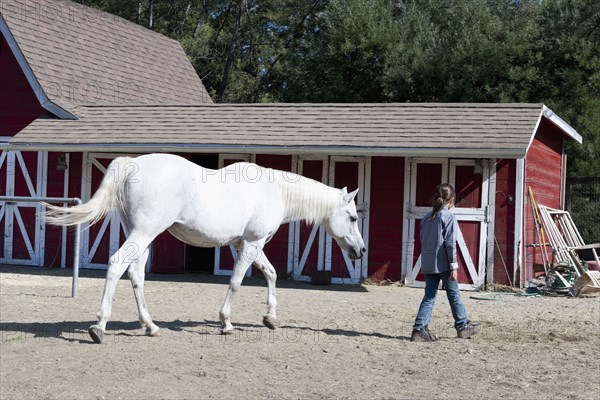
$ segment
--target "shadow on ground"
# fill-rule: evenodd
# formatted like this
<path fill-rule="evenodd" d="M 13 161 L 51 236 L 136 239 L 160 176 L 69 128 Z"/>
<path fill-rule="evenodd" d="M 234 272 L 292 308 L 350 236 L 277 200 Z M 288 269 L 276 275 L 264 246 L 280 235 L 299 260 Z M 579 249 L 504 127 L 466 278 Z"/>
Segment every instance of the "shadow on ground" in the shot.
<path fill-rule="evenodd" d="M 88 333 L 89 326 L 93 325 L 97 321 L 62 321 L 64 322 L 41 323 L 0 322 L 0 344 L 5 345 L 12 343 L 25 342 L 65 341 L 86 344 L 94 344 Z M 330 336 L 358 337 L 362 336 L 392 339 L 409 339 L 408 337 L 387 335 L 375 332 L 363 332 L 338 328 L 334 326 L 329 326 L 318 328 L 293 324 L 281 325 L 278 330 L 272 331 L 259 324 L 236 323 L 233 335 L 239 337 L 247 334 L 253 337 L 260 331 L 272 332 L 283 331 L 286 338 L 302 336 L 301 332 L 308 332 Z M 223 336 L 220 332 L 220 322 L 211 320 L 204 320 L 203 322 L 176 320 L 172 321 L 153 321 L 163 330 L 194 333 L 202 336 L 209 335 Z M 110 321 L 107 326 L 107 332 L 106 341 L 122 342 L 127 341 L 136 341 L 144 335 L 139 322 Z"/>

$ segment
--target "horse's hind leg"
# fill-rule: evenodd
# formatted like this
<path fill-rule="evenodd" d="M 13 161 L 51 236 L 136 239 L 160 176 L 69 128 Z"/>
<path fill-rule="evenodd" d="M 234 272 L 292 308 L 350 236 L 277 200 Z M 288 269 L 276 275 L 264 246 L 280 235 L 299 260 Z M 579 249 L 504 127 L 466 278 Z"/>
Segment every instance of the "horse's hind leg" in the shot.
<path fill-rule="evenodd" d="M 145 265 L 149 254 L 149 250 L 148 247 L 140 257 L 132 262 L 129 268 L 129 275 L 133 289 L 139 313 L 140 322 L 142 327 L 146 328 L 146 334 L 150 336 L 154 336 L 158 334 L 159 329 L 152 321 L 145 302 L 144 291 Z"/>
<path fill-rule="evenodd" d="M 117 283 L 129 265 L 135 260 L 139 259 L 147 248 L 150 242 L 145 239 L 135 235 L 131 235 L 115 254 L 111 257 L 109 266 L 106 277 L 104 290 L 99 311 L 97 315 L 98 319 L 98 323 L 91 326 L 88 331 L 94 342 L 101 343 L 105 332 L 108 319 L 110 318 L 115 291 Z"/>
<path fill-rule="evenodd" d="M 275 329 L 277 323 L 276 310 L 277 305 L 276 294 L 276 282 L 277 276 L 276 271 L 264 253 L 254 261 L 254 265 L 261 270 L 267 280 L 268 285 L 267 302 L 267 314 L 263 318 L 263 324 L 270 329 Z"/>

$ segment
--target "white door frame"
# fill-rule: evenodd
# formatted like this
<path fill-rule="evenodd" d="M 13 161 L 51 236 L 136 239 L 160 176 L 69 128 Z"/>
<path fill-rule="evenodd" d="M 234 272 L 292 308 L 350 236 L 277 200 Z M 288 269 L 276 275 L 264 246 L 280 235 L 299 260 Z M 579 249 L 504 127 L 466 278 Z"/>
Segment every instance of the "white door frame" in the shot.
<path fill-rule="evenodd" d="M 420 207 L 414 206 L 416 201 L 417 163 L 433 163 L 442 165 L 442 181 L 448 176 L 448 181 L 451 185 L 456 186 L 456 180 L 455 176 L 456 166 L 464 165 L 481 166 L 482 180 L 481 194 L 481 208 L 466 208 L 456 207 L 451 210 L 456 217 L 458 221 L 480 221 L 478 257 L 479 263 L 476 267 L 473 262 L 461 231 L 458 228 L 457 237 L 457 249 L 462 255 L 473 284 L 459 284 L 459 288 L 467 290 L 478 290 L 482 288 L 485 279 L 486 265 L 488 264 L 491 251 L 493 259 L 493 238 L 489 237 L 490 229 L 490 212 L 494 210 L 495 198 L 495 183 L 490 185 L 490 172 L 493 162 L 486 160 L 462 159 L 406 158 L 405 189 L 408 189 L 409 199 L 404 206 L 404 231 L 403 238 L 405 259 L 404 258 L 402 275 L 407 285 L 415 287 L 424 287 L 424 282 L 415 280 L 420 270 L 420 256 L 413 267 L 412 263 L 414 252 L 414 241 L 416 220 L 422 218 L 432 207 Z M 494 189 L 494 193 L 490 193 L 490 189 Z"/>
<path fill-rule="evenodd" d="M 5 237 L 4 246 L 4 254 L 0 262 L 18 265 L 44 266 L 45 236 L 45 220 L 43 216 L 45 207 L 39 203 L 4 203 L 0 204 L 0 219 L 5 218 L 4 232 L 0 232 Z M 17 170 L 17 164 L 24 178 L 30 197 L 45 197 L 47 189 L 47 168 L 48 152 L 37 152 L 36 169 L 36 182 L 33 182 L 21 151 L 1 151 L 0 156 L 0 167 L 6 162 L 6 196 L 15 196 L 15 177 Z M 13 259 L 13 242 L 15 229 L 18 229 L 24 241 L 30 259 Z M 20 212 L 20 208 L 34 208 L 36 213 L 34 231 L 33 236 L 26 228 Z"/>

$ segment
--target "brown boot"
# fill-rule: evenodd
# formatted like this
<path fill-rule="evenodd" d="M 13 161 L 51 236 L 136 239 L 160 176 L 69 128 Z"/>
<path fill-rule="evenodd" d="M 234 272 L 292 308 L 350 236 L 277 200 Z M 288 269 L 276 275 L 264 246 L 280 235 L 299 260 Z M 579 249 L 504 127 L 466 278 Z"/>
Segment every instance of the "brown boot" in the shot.
<path fill-rule="evenodd" d="M 480 332 L 481 328 L 482 327 L 478 324 L 469 322 L 466 326 L 461 329 L 457 329 L 457 337 L 463 339 L 467 339 Z"/>
<path fill-rule="evenodd" d="M 411 341 L 416 342 L 430 342 L 437 341 L 438 339 L 436 335 L 432 332 L 429 330 L 428 326 L 426 326 L 418 330 L 413 330 L 411 337 Z"/>

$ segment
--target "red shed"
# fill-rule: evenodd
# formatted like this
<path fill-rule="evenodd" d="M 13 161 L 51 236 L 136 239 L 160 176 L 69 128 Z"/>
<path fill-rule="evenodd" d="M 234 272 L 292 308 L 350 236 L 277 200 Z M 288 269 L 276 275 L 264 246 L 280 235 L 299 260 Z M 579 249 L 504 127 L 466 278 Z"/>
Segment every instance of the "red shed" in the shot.
<path fill-rule="evenodd" d="M 282 227 L 265 251 L 279 272 L 301 280 L 309 280 L 316 270 L 329 270 L 335 283 L 354 283 L 367 278 L 374 280 L 404 280 L 410 285 L 421 286 L 418 234 L 418 222 L 427 210 L 430 194 L 436 185 L 447 180 L 456 187 L 458 199 L 454 212 L 459 222 L 460 283 L 463 288 L 478 289 L 486 282 L 507 283 L 509 279 L 522 283 L 533 274 L 535 256 L 528 244 L 534 240 L 526 191 L 531 186 L 539 202 L 554 207 L 561 207 L 565 173 L 564 139 L 582 141 L 577 133 L 543 104 L 213 104 L 177 42 L 107 14 L 94 12 L 94 21 L 83 20 L 85 7 L 72 3 L 77 12 L 49 24 L 42 18 L 23 18 L 20 13 L 4 15 L 1 20 L 0 85 L 11 89 L 1 93 L 1 102 L 14 112 L 1 115 L 0 186 L 6 195 L 90 197 L 112 157 L 157 152 L 177 153 L 201 165 L 215 168 L 242 160 L 299 173 L 337 187 L 361 188 L 357 202 L 362 214 L 360 225 L 368 250 L 366 258 L 352 263 L 322 229 L 297 223 Z M 4 234 L 0 247 L 0 262 L 66 267 L 73 238 L 66 230 L 46 227 L 35 211 L 42 211 L 39 205 L 28 211 L 26 203 L 2 203 L 0 227 Z M 230 274 L 233 249 L 196 249 L 163 234 L 153 243 L 148 270 L 155 272 L 186 272 L 202 270 Z M 111 216 L 83 233 L 82 266 L 90 268 L 106 268 L 109 256 L 124 238 L 118 216 Z M 102 96 L 90 103 L 90 85 L 79 99 L 72 90 L 57 97 L 52 84 L 73 76 L 76 82 L 97 82 L 99 87 L 122 87 L 124 82 L 134 83 L 136 99 Z M 48 1 L 25 1 L 40 10 L 53 4 Z M 53 40 L 37 41 L 41 31 Z M 127 51 L 138 48 L 135 58 Z M 93 67 L 100 64 L 106 67 L 101 71 Z"/>

